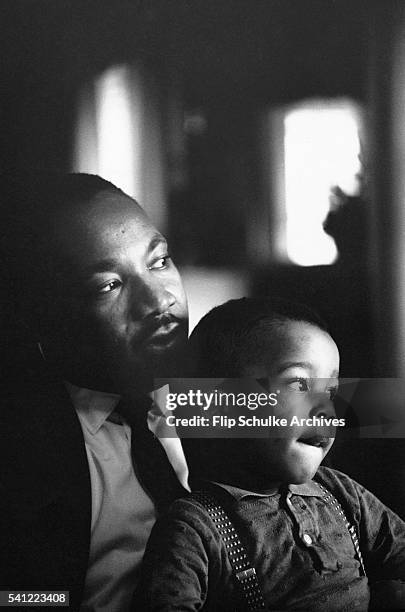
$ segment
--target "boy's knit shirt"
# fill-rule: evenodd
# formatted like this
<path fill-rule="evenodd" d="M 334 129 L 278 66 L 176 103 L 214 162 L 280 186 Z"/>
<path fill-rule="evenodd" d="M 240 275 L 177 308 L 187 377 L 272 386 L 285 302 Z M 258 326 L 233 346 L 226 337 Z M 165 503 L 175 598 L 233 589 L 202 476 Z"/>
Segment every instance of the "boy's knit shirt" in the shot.
<path fill-rule="evenodd" d="M 257 573 L 267 609 L 274 610 L 290 609 L 318 611 L 368 610 L 370 582 L 405 578 L 405 523 L 368 491 L 344 474 L 321 466 L 313 481 L 300 485 L 289 485 L 265 494 L 259 494 L 224 485 L 204 482 L 204 489 L 213 493 L 229 515 Z M 155 526 L 146 551 L 142 575 L 136 597 L 137 609 L 166 610 L 243 610 L 244 602 L 237 589 L 224 544 L 204 508 L 196 500 L 186 498 L 175 501 L 168 513 Z M 349 520 L 357 528 L 368 577 L 362 575 L 351 537 L 344 520 L 326 500 L 326 494 L 318 482 L 335 495 Z"/>

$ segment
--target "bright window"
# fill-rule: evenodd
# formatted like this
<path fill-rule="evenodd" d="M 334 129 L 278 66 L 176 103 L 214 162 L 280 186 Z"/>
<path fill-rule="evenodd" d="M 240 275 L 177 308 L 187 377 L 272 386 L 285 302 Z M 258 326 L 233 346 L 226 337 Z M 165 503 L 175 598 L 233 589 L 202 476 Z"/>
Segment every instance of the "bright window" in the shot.
<path fill-rule="evenodd" d="M 289 261 L 304 266 L 330 264 L 336 260 L 337 250 L 333 239 L 324 232 L 322 224 L 328 213 L 330 205 L 330 194 L 332 186 L 338 186 L 348 195 L 355 195 L 358 190 L 358 176 L 360 168 L 360 140 L 359 136 L 360 114 L 357 105 L 350 101 L 311 101 L 292 108 L 284 114 L 284 174 L 285 196 L 285 248 Z"/>
<path fill-rule="evenodd" d="M 123 65 L 111 67 L 84 88 L 79 101 L 75 154 L 73 167 L 74 171 L 95 173 L 116 184 L 131 196 L 142 198 L 141 169 L 142 137 L 140 130 L 142 115 L 141 102 L 142 84 L 135 69 Z"/>
<path fill-rule="evenodd" d="M 164 232 L 167 223 L 165 158 L 162 126 L 163 122 L 160 90 L 153 75 L 141 64 L 112 66 L 83 86 L 78 102 L 74 152 L 72 163 L 73 171 L 97 174 L 112 182 L 139 201 L 155 224 Z"/>
<path fill-rule="evenodd" d="M 98 156 L 99 174 L 117 184 L 128 194 L 140 197 L 141 192 L 140 169 L 140 162 L 142 137 L 140 127 L 140 117 L 141 113 L 137 96 L 133 94 L 132 85 L 133 75 L 125 65 L 107 70 L 96 82 L 98 138 Z"/>

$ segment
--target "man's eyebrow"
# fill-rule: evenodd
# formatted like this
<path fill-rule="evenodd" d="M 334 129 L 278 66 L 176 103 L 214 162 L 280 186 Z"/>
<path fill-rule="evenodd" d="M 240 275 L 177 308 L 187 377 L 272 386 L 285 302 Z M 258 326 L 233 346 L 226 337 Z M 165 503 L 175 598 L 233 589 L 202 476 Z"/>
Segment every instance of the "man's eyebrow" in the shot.
<path fill-rule="evenodd" d="M 87 275 L 95 274 L 99 272 L 105 272 L 119 266 L 120 262 L 117 258 L 106 258 L 88 266 L 85 268 L 84 273 Z M 165 238 L 160 234 L 157 231 L 152 237 L 148 245 L 147 250 L 148 252 L 152 252 L 157 246 L 162 245 L 167 246 L 167 242 Z"/>
<path fill-rule="evenodd" d="M 93 264 L 91 264 L 85 268 L 84 273 L 88 275 L 94 274 L 100 272 L 104 272 L 116 267 L 119 265 L 119 260 L 112 258 L 101 260 Z"/>
<path fill-rule="evenodd" d="M 150 251 L 151 251 L 155 248 L 161 244 L 167 246 L 167 241 L 161 234 L 157 233 L 155 234 L 154 234 L 149 244 L 148 249 Z"/>

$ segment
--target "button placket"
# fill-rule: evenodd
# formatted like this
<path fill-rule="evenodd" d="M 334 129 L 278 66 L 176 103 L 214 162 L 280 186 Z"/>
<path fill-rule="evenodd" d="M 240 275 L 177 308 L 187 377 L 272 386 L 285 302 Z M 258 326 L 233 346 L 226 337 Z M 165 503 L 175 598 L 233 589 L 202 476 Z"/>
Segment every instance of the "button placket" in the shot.
<path fill-rule="evenodd" d="M 292 500 L 292 493 L 289 491 L 286 496 L 286 503 L 297 525 L 299 538 L 306 547 L 312 547 L 316 534 L 315 526 L 313 522 L 311 514 L 308 511 L 307 505 L 300 500 L 299 499 L 296 505 Z"/>
<path fill-rule="evenodd" d="M 306 533 L 304 533 L 302 537 L 302 539 L 306 546 L 311 546 L 313 541 L 310 535 Z"/>

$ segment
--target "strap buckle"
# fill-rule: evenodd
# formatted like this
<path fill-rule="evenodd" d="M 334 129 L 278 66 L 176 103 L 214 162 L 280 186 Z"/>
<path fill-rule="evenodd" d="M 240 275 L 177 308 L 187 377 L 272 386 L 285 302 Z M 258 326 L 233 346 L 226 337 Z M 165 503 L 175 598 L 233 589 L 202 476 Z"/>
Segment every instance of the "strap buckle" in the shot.
<path fill-rule="evenodd" d="M 235 573 L 235 575 L 237 579 L 240 583 L 244 583 L 246 581 L 256 577 L 256 571 L 254 567 L 251 567 L 246 569 L 239 572 Z"/>

